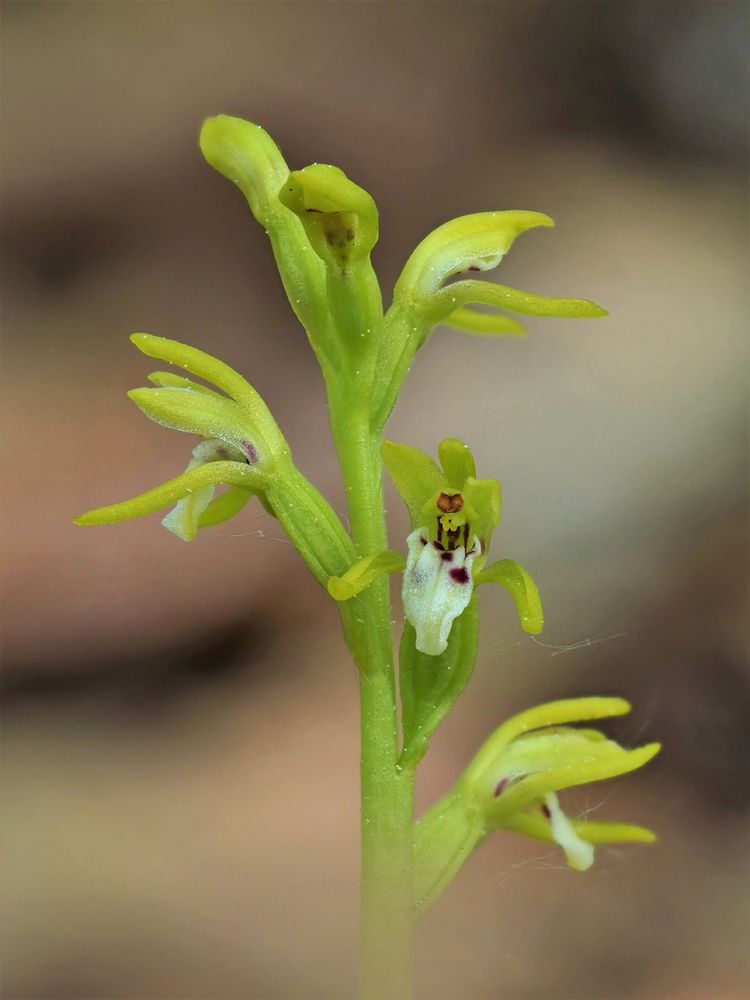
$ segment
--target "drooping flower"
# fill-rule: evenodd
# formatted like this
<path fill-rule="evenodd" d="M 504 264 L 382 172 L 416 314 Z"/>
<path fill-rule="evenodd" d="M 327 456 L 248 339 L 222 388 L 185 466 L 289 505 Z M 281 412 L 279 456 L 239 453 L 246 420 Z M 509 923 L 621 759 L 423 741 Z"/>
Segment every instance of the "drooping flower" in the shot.
<path fill-rule="evenodd" d="M 176 505 L 163 519 L 164 526 L 185 541 L 191 541 L 200 528 L 220 523 L 237 514 L 252 496 L 258 497 L 268 513 L 280 521 L 316 579 L 324 586 L 333 574 L 343 572 L 354 560 L 354 546 L 331 506 L 293 464 L 290 448 L 262 398 L 245 379 L 225 363 L 197 349 L 170 339 L 137 333 L 131 339 L 142 352 L 183 369 L 214 384 L 221 392 L 178 373 L 157 371 L 148 376 L 154 387 L 132 390 L 128 395 L 144 413 L 159 424 L 204 438 L 194 449 L 185 472 L 131 499 L 88 511 L 74 519 L 78 525 L 105 525 L 139 517 Z M 214 497 L 216 486 L 229 486 L 223 494 Z"/>
<path fill-rule="evenodd" d="M 621 834 L 634 831 L 619 824 L 604 824 L 586 819 L 571 823 L 559 806 L 556 793 L 567 788 L 621 775 L 641 767 L 659 752 L 660 744 L 653 743 L 628 751 L 598 730 L 570 725 L 630 712 L 630 704 L 622 698 L 587 697 L 558 701 L 535 707 L 512 717 L 487 740 L 465 772 L 460 782 L 462 789 L 478 803 L 491 829 L 510 829 L 560 844 L 571 868 L 585 871 L 594 861 L 593 843 L 632 838 Z M 634 839 L 644 839 L 640 827 Z"/>
<path fill-rule="evenodd" d="M 585 871 L 593 865 L 596 845 L 621 842 L 652 842 L 657 838 L 651 830 L 633 824 L 569 818 L 559 803 L 558 793 L 572 787 L 617 777 L 642 767 L 660 751 L 660 743 L 650 743 L 628 751 L 598 730 L 572 724 L 629 713 L 630 705 L 623 698 L 585 697 L 547 703 L 518 714 L 499 727 L 482 746 L 450 792 L 418 821 L 416 839 L 417 909 L 429 907 L 450 880 L 451 866 L 460 858 L 459 864 L 494 831 L 507 830 L 561 846 L 569 866 L 576 871 Z"/>

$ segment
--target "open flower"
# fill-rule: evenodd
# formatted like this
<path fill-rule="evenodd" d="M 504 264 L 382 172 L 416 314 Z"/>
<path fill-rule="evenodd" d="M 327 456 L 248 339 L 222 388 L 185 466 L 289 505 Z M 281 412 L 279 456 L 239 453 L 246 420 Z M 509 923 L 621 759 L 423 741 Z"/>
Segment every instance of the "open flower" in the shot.
<path fill-rule="evenodd" d="M 501 492 L 497 479 L 476 479 L 474 458 L 468 446 L 456 438 L 443 439 L 438 448 L 441 465 L 415 447 L 384 441 L 381 449 L 384 462 L 408 510 L 412 529 L 407 538 L 407 561 L 391 549 L 359 560 L 342 576 L 328 581 L 329 592 L 338 600 L 350 600 L 383 574 L 403 570 L 402 597 L 405 616 L 416 632 L 416 651 L 435 657 L 445 653 L 454 621 L 467 609 L 476 585 L 492 582 L 506 587 L 515 602 L 523 630 L 536 635 L 543 628 L 543 613 L 539 593 L 530 575 L 514 561 L 505 559 L 485 567 L 492 535 L 500 520 Z"/>
<path fill-rule="evenodd" d="M 569 787 L 618 776 L 641 767 L 659 752 L 660 744 L 653 743 L 628 751 L 596 729 L 578 728 L 570 724 L 627 713 L 631 706 L 621 698 L 588 697 L 559 701 L 535 707 L 511 718 L 492 735 L 480 750 L 461 779 L 461 787 L 480 807 L 489 829 L 509 829 L 558 844 L 563 848 L 569 865 L 576 870 L 586 870 L 594 861 L 594 844 L 620 840 L 654 840 L 653 834 L 638 827 L 587 820 L 570 821 L 560 807 L 556 793 Z"/>
<path fill-rule="evenodd" d="M 169 339 L 140 333 L 130 338 L 143 353 L 179 367 L 217 387 L 221 391 L 177 373 L 158 371 L 148 377 L 155 387 L 136 389 L 128 395 L 149 418 L 167 427 L 201 436 L 204 440 L 195 447 L 185 472 L 133 498 L 86 512 L 74 520 L 79 525 L 111 524 L 153 513 L 175 503 L 175 507 L 162 520 L 165 527 L 187 542 L 194 538 L 199 528 L 225 521 L 240 510 L 252 495 L 258 496 L 268 513 L 279 520 L 316 579 L 324 585 L 333 574 L 343 572 L 354 560 L 354 546 L 331 506 L 293 464 L 289 447 L 261 396 L 245 379 L 225 363 L 197 349 Z M 230 488 L 214 498 L 215 487 L 224 485 Z"/>
<path fill-rule="evenodd" d="M 474 459 L 467 445 L 451 437 L 439 445 L 440 467 L 432 458 L 415 448 L 386 441 L 382 448 L 385 464 L 410 513 L 412 530 L 407 539 L 408 553 L 402 591 L 405 616 L 416 630 L 416 649 L 433 657 L 441 654 L 446 648 L 453 622 L 468 606 L 475 584 L 487 582 L 498 582 L 508 587 L 517 605 L 523 629 L 535 633 L 541 630 L 543 619 L 538 592 L 529 575 L 514 562 L 507 560 L 484 569 L 492 535 L 500 520 L 501 492 L 497 479 L 476 479 Z"/>
<path fill-rule="evenodd" d="M 184 540 L 193 540 L 199 527 L 224 521 L 240 510 L 252 495 L 264 495 L 267 484 L 280 465 L 290 461 L 289 449 L 278 427 L 260 396 L 248 382 L 226 364 L 197 349 L 168 339 L 145 334 L 134 334 L 131 340 L 143 353 L 175 365 L 216 385 L 223 393 L 177 373 L 156 371 L 148 377 L 155 387 L 132 390 L 128 395 L 149 418 L 165 426 L 198 435 L 204 439 L 193 451 L 191 460 L 182 474 L 132 499 L 92 510 L 75 519 L 78 525 L 110 524 L 148 514 L 176 502 L 176 507 L 163 520 L 164 526 Z M 214 500 L 214 489 L 221 484 L 231 489 Z"/>
<path fill-rule="evenodd" d="M 660 751 L 660 744 L 653 742 L 629 751 L 596 729 L 571 725 L 628 713 L 631 706 L 622 698 L 588 697 L 549 702 L 518 714 L 499 727 L 482 746 L 451 792 L 427 812 L 417 825 L 416 848 L 417 909 L 422 910 L 434 901 L 469 854 L 494 831 L 509 830 L 561 846 L 569 866 L 576 871 L 586 871 L 594 862 L 595 845 L 619 842 L 652 842 L 657 838 L 651 830 L 632 824 L 568 818 L 560 805 L 557 793 L 568 788 L 620 776 L 642 767 Z"/>
<path fill-rule="evenodd" d="M 482 553 L 481 542 L 473 533 L 471 511 L 462 493 L 457 491 L 440 491 L 430 504 L 427 520 L 435 523 L 434 534 L 428 527 L 415 529 L 407 538 L 408 556 L 403 582 L 402 597 L 405 616 L 415 627 L 417 636 L 417 649 L 431 655 L 437 655 L 444 651 L 453 622 L 469 604 L 473 588 L 472 564 Z"/>

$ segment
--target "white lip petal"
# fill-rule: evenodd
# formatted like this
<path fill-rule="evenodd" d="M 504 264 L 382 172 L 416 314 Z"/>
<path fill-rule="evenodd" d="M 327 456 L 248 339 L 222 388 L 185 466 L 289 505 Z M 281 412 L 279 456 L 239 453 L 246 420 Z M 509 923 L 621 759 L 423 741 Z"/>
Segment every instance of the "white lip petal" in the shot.
<path fill-rule="evenodd" d="M 206 486 L 179 501 L 165 516 L 161 522 L 163 526 L 186 542 L 192 541 L 196 536 L 201 515 L 213 498 L 215 490 L 215 486 Z M 218 439 L 208 439 L 198 444 L 193 450 L 191 460 L 187 467 L 187 471 L 209 462 L 224 460 L 243 461 L 243 456 L 238 450 Z"/>
<path fill-rule="evenodd" d="M 425 529 L 417 529 L 407 537 L 408 552 L 407 563 L 403 578 L 402 597 L 405 615 L 416 631 L 416 649 L 428 655 L 439 655 L 445 650 L 453 621 L 468 606 L 473 589 L 471 565 L 482 549 L 477 538 L 469 554 L 462 545 L 452 550 L 446 550 L 436 542 L 430 540 Z"/>
<path fill-rule="evenodd" d="M 570 821 L 561 808 L 556 793 L 548 793 L 544 798 L 544 804 L 547 810 L 553 836 L 562 849 L 571 868 L 578 871 L 587 871 L 594 862 L 594 847 L 585 841 L 577 834 Z"/>

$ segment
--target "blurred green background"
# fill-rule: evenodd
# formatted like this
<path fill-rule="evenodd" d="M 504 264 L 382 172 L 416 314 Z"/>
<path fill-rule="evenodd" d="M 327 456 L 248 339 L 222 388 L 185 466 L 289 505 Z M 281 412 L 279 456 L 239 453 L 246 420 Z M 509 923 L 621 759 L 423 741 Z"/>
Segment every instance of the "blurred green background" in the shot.
<path fill-rule="evenodd" d="M 447 788 L 489 729 L 532 702 L 574 694 L 619 693 L 634 700 L 634 715 L 611 729 L 625 742 L 663 739 L 664 754 L 642 774 L 568 796 L 568 810 L 652 825 L 662 838 L 654 848 L 603 849 L 589 875 L 567 871 L 557 850 L 499 834 L 480 850 L 417 934 L 421 998 L 726 1000 L 746 995 L 747 867 L 747 424 L 746 401 L 747 153 L 745 81 L 748 9 L 743 3 L 518 1 L 506 3 L 7 2 L 3 4 L 3 521 L 5 996 L 12 1000 L 319 1000 L 350 996 L 356 958 L 357 800 L 357 688 L 330 606 L 274 523 L 256 506 L 186 546 L 151 518 L 107 529 L 75 529 L 73 514 L 145 489 L 184 468 L 192 441 L 144 421 L 124 396 L 151 369 L 126 338 L 135 329 L 187 340 L 244 371 L 273 408 L 301 466 L 343 512 L 346 505 L 328 439 L 322 385 L 304 338 L 284 300 L 266 240 L 237 191 L 202 162 L 195 140 L 203 117 L 224 111 L 263 123 L 293 166 L 332 161 L 373 194 L 380 208 L 382 237 L 374 255 L 386 295 L 413 246 L 450 216 L 486 209 L 528 208 L 552 214 L 558 228 L 524 235 L 504 262 L 497 280 L 546 294 L 590 296 L 612 311 L 603 322 L 532 319 L 527 340 L 482 340 L 439 329 L 419 357 L 389 427 L 389 436 L 431 450 L 447 434 L 470 441 L 482 472 L 502 480 L 505 517 L 492 554 L 519 559 L 537 578 L 548 620 L 539 642 L 521 634 L 501 593 L 482 593 L 482 651 L 473 683 L 436 737 L 418 782 L 421 807 Z M 389 489 L 394 547 L 402 547 L 407 520 Z"/>

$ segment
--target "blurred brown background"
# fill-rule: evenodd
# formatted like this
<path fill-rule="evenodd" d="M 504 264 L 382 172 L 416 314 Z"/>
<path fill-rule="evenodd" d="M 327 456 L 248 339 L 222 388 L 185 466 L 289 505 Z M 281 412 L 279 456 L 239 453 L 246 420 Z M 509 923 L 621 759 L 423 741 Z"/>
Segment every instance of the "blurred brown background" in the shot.
<path fill-rule="evenodd" d="M 262 122 L 295 166 L 332 161 L 372 192 L 380 207 L 382 238 L 374 256 L 387 294 L 406 256 L 427 231 L 451 216 L 484 209 L 531 208 L 552 214 L 558 228 L 524 235 L 503 264 L 497 280 L 544 293 L 593 297 L 612 310 L 606 321 L 533 320 L 527 340 L 488 341 L 439 330 L 418 358 L 388 434 L 431 450 L 449 433 L 472 442 L 482 473 L 502 479 L 505 517 L 493 551 L 526 564 L 542 588 L 548 623 L 539 643 L 523 636 L 502 593 L 483 593 L 482 652 L 473 684 L 438 734 L 421 772 L 421 806 L 445 789 L 493 725 L 535 701 L 579 693 L 618 693 L 634 699 L 634 715 L 612 728 L 624 742 L 663 739 L 664 755 L 640 775 L 568 796 L 569 810 L 654 825 L 662 839 L 654 848 L 604 849 L 585 877 L 565 870 L 558 851 L 508 835 L 485 844 L 418 933 L 418 978 L 422 998 L 656 998 L 729 1000 L 750 988 L 743 948 L 748 925 L 746 592 L 747 526 L 746 303 L 746 4 L 534 1 L 504 3 L 3 3 L 3 427 L 5 996 L 14 1000 L 270 1000 L 350 997 L 356 940 L 357 816 L 357 707 L 355 679 L 337 633 L 335 613 L 271 520 L 255 506 L 187 546 L 160 528 L 158 516 L 108 529 L 75 529 L 74 513 L 139 492 L 184 468 L 192 441 L 146 422 L 124 396 L 151 368 L 126 340 L 134 329 L 175 337 L 209 350 L 244 371 L 273 407 L 302 467 L 344 511 L 316 366 L 282 294 L 266 241 L 237 191 L 203 163 L 195 141 L 203 117 L 223 111 Z M 397 499 L 390 493 L 394 546 L 407 530 Z"/>

